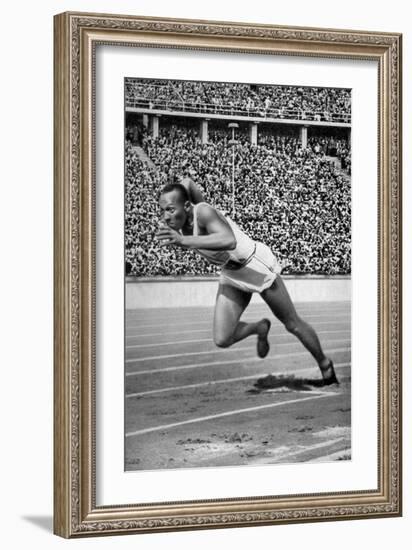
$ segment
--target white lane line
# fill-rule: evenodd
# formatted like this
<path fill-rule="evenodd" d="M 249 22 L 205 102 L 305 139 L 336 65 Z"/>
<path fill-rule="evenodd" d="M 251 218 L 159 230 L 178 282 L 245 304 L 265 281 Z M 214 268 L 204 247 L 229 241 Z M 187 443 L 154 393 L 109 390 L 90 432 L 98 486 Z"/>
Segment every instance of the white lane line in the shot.
<path fill-rule="evenodd" d="M 306 462 L 312 463 L 315 463 L 329 461 L 346 460 L 350 460 L 351 458 L 351 450 L 350 446 L 348 447 L 340 450 L 333 453 L 331 453 L 317 457 Z M 346 458 L 342 458 L 345 456 L 346 454 Z M 344 439 L 346 438 L 341 438 Z"/>
<path fill-rule="evenodd" d="M 241 359 L 222 360 L 211 362 L 201 363 L 161 368 L 163 369 L 152 369 L 128 372 L 125 375 L 126 377 L 144 375 L 152 375 L 164 372 L 169 372 L 206 367 L 219 367 L 223 365 L 234 364 L 241 364 L 257 362 L 262 362 L 262 359 L 258 357 L 253 357 L 249 358 Z M 292 353 L 278 354 L 271 356 L 271 360 L 274 359 L 294 357 L 306 356 L 310 353 L 307 351 L 306 351 Z M 343 348 L 328 349 L 324 350 L 329 354 L 333 353 L 350 351 L 350 347 L 348 346 Z"/>
<path fill-rule="evenodd" d="M 206 308 L 203 312 L 194 306 L 191 309 L 183 312 L 177 308 L 171 308 L 172 312 L 165 311 L 154 315 L 150 313 L 150 310 L 146 310 L 145 314 L 137 315 L 125 314 L 128 321 L 144 321 L 150 319 L 150 321 L 184 319 L 188 317 L 196 319 L 204 317 L 206 315 L 213 316 L 213 306 Z M 299 314 L 305 314 L 315 311 L 319 313 L 330 313 L 332 314 L 336 312 L 351 311 L 349 306 L 338 307 L 324 308 L 313 307 L 307 308 L 295 308 Z M 269 307 L 264 304 L 262 306 L 256 307 L 248 307 L 247 312 L 251 314 L 261 314 L 267 311 L 270 311 Z"/>
<path fill-rule="evenodd" d="M 171 387 L 128 394 L 126 394 L 126 398 L 140 397 L 171 392 L 197 388 L 219 384 L 223 384 L 254 379 L 260 376 L 258 373 L 253 375 L 245 376 L 241 377 L 209 381 L 200 383 L 178 386 Z M 291 371 L 287 370 L 287 374 L 301 374 L 314 371 L 316 366 L 308 368 L 291 370 Z M 351 365 L 350 363 L 340 363 L 334 365 L 336 370 L 347 367 Z M 285 375 L 285 371 L 270 373 L 273 376 Z"/>
<path fill-rule="evenodd" d="M 185 330 L 162 331 L 162 336 L 168 336 L 176 334 L 179 335 L 195 333 L 210 332 L 212 324 L 212 320 L 211 320 L 208 328 L 201 329 Z M 132 335 L 127 335 L 126 338 L 127 340 L 141 338 L 156 337 L 160 337 L 159 332 L 154 332 L 150 333 L 143 333 Z M 326 325 L 330 326 L 335 325 L 342 325 L 342 321 L 323 321 L 319 322 L 312 323 L 312 327 L 316 328 L 322 325 Z M 279 328 L 283 327 L 281 323 L 275 319 L 273 321 L 273 329 Z"/>
<path fill-rule="evenodd" d="M 273 456 L 272 460 L 276 461 L 286 459 L 303 454 L 310 451 L 327 447 L 331 446 L 344 440 L 344 437 L 340 437 L 326 442 L 322 442 L 317 444 L 311 445 L 295 451 L 289 452 L 284 453 L 277 456 Z M 311 460 L 307 462 L 312 462 L 312 460 Z"/>
<path fill-rule="evenodd" d="M 235 410 L 197 418 L 150 428 L 129 432 L 124 435 L 127 437 L 132 437 L 137 435 L 141 435 L 158 431 L 166 430 L 177 427 L 189 424 L 198 423 L 225 417 L 267 409 L 295 403 L 335 396 L 334 392 L 323 393 L 318 391 L 317 395 L 313 395 L 309 397 L 301 398 L 280 402 L 253 407 Z"/>
<path fill-rule="evenodd" d="M 157 343 L 135 344 L 126 346 L 126 349 L 142 348 L 153 347 L 165 346 L 170 345 L 179 345 L 183 344 L 192 343 L 208 342 L 213 343 L 213 339 L 209 337 L 209 338 L 198 339 L 182 340 L 175 340 L 164 342 Z M 332 331 L 318 331 L 317 334 L 346 334 L 352 332 L 349 330 L 336 330 Z M 288 337 L 293 338 L 287 332 L 278 334 L 276 333 L 270 334 L 270 340 L 272 341 L 280 337 Z"/>
<path fill-rule="evenodd" d="M 153 347 L 172 345 L 184 344 L 189 343 L 212 342 L 213 342 L 212 338 L 208 337 L 210 338 L 195 339 L 183 340 L 176 340 L 158 343 L 142 344 L 126 345 L 126 349 Z"/>
<path fill-rule="evenodd" d="M 227 348 L 219 349 L 212 351 L 210 350 L 172 354 L 153 356 L 149 356 L 141 358 L 130 358 L 125 360 L 125 363 L 138 363 L 147 361 L 168 359 L 192 356 L 203 355 L 210 355 L 211 353 L 216 354 L 222 354 L 235 353 L 240 351 L 253 350 L 253 346 L 247 345 L 249 346 L 242 346 L 231 348 Z M 299 341 L 295 341 L 297 342 L 290 342 L 280 343 L 275 347 L 284 346 L 296 345 L 300 344 L 301 345 Z M 328 344 L 335 342 L 343 342 L 349 340 L 346 338 L 340 339 L 332 340 L 328 341 Z"/>
<path fill-rule="evenodd" d="M 166 327 L 170 326 L 170 323 L 147 324 L 138 325 L 140 324 L 133 325 L 126 322 L 126 329 L 139 328 L 155 328 Z M 192 321 L 183 323 L 179 323 L 179 326 L 186 326 L 199 325 L 210 324 L 211 320 L 212 320 L 212 316 L 210 316 L 210 319 L 206 321 L 204 320 L 204 316 L 202 321 Z M 175 325 L 175 323 L 172 324 Z"/>
<path fill-rule="evenodd" d="M 316 301 L 297 301 L 295 304 L 296 309 L 320 308 L 325 309 L 329 308 L 350 307 L 351 303 L 351 300 L 343 300 L 334 300 L 328 301 L 324 300 Z M 139 315 L 146 311 L 150 312 L 153 314 L 157 314 L 161 315 L 164 311 L 169 312 L 173 312 L 174 309 L 189 311 L 196 310 L 207 310 L 214 306 L 207 305 L 191 306 L 186 305 L 178 308 L 170 307 L 137 308 L 131 309 L 127 309 L 127 313 L 130 315 Z M 263 299 L 252 303 L 248 307 L 251 309 L 260 309 L 268 307 Z"/>
<path fill-rule="evenodd" d="M 315 315 L 306 315 L 305 320 L 309 319 L 318 318 L 327 318 L 331 317 L 335 318 L 340 317 L 346 317 L 350 318 L 350 312 L 329 314 L 331 313 L 325 311 L 325 314 Z M 166 327 L 170 326 L 170 322 L 168 323 L 144 324 L 143 325 L 139 324 L 134 325 L 132 324 L 126 323 L 126 329 L 139 328 L 155 328 Z M 179 323 L 179 326 L 189 326 L 194 325 L 209 324 L 212 319 L 212 314 L 208 320 L 196 321 L 190 321 L 183 323 Z M 255 316 L 254 318 L 249 315 L 241 319 L 251 321 L 255 320 Z M 175 320 L 171 319 L 169 320 L 172 322 Z M 269 316 L 271 311 L 268 311 Z M 176 324 L 175 322 L 172 324 Z"/>
<path fill-rule="evenodd" d="M 206 332 L 210 332 L 210 325 L 208 328 L 200 329 L 187 330 L 167 331 L 162 332 L 163 335 L 167 335 L 167 336 L 175 334 L 186 334 Z M 127 335 L 125 339 L 145 338 L 150 337 L 159 337 L 159 332 L 153 332 L 151 333 L 144 333 L 133 335 Z"/>

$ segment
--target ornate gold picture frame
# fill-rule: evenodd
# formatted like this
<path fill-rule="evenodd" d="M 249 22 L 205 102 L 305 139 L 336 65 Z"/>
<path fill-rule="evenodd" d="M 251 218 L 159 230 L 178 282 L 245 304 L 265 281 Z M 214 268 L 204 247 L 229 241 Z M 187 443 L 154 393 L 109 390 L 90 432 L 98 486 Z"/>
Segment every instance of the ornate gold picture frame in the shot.
<path fill-rule="evenodd" d="M 81 13 L 65 13 L 55 16 L 54 38 L 55 88 L 54 157 L 55 304 L 54 343 L 54 532 L 63 537 L 73 537 L 264 525 L 332 520 L 397 516 L 401 514 L 401 130 L 401 35 L 397 34 L 206 21 L 198 21 Z M 99 309 L 96 296 L 96 241 L 100 240 L 96 227 L 96 194 L 100 193 L 96 175 L 96 48 L 104 45 L 138 50 L 142 47 L 177 51 L 235 53 L 242 55 L 260 55 L 376 62 L 377 67 L 378 135 L 370 137 L 377 143 L 377 273 L 378 287 L 377 306 L 378 346 L 369 354 L 376 365 L 378 396 L 376 465 L 377 487 L 339 491 L 299 492 L 292 494 L 249 495 L 181 500 L 177 498 L 142 502 L 137 491 L 134 503 L 98 503 L 96 496 L 98 485 L 96 467 L 99 451 L 96 445 L 97 395 L 96 316 Z M 124 369 L 121 358 L 117 369 Z"/>

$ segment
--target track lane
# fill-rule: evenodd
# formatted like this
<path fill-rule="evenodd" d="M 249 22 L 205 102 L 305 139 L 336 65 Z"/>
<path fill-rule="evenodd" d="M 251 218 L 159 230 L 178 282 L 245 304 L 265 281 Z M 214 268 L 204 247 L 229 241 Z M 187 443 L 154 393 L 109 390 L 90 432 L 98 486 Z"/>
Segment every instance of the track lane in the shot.
<path fill-rule="evenodd" d="M 325 389 L 335 394 L 326 400 L 333 404 L 314 407 L 315 400 L 301 401 L 310 391 L 269 391 L 256 394 L 250 393 L 256 379 L 271 373 L 319 378 L 319 371 L 309 353 L 275 319 L 270 338 L 272 349 L 267 359 L 257 359 L 254 338 L 246 340 L 229 349 L 217 350 L 210 338 L 213 308 L 203 308 L 190 318 L 190 308 L 180 312 L 178 319 L 168 311 L 156 311 L 139 318 L 126 314 L 126 323 L 129 328 L 125 343 L 142 347 L 126 348 L 126 357 L 133 360 L 125 365 L 125 416 L 127 433 L 141 432 L 126 438 L 125 466 L 127 470 L 270 463 L 311 461 L 331 456 L 335 459 L 350 458 L 350 304 L 322 304 L 322 308 L 315 304 L 305 304 L 297 310 L 318 332 L 325 350 L 333 350 L 333 361 L 344 366 L 337 368 L 342 384 L 336 390 Z M 249 312 L 244 318 L 256 319 L 256 315 L 271 315 L 267 306 L 248 307 Z M 302 426 L 302 418 L 313 418 L 313 426 Z M 128 393 L 153 392 L 128 398 Z M 328 431 L 337 428 L 344 432 L 330 435 Z M 153 327 L 160 327 L 160 336 L 153 332 Z M 316 433 L 329 434 L 318 439 Z"/>

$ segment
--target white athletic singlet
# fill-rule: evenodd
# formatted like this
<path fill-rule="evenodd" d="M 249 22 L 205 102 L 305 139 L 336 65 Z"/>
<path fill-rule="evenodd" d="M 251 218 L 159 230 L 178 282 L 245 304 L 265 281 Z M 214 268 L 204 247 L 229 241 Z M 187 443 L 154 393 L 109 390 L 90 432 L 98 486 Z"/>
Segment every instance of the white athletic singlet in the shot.
<path fill-rule="evenodd" d="M 207 259 L 211 263 L 222 266 L 231 261 L 242 264 L 246 262 L 254 253 L 256 244 L 251 238 L 242 231 L 236 223 L 216 210 L 219 216 L 226 220 L 232 230 L 236 240 L 236 247 L 232 250 L 217 250 L 195 249 L 198 253 Z M 206 203 L 199 203 L 193 206 L 193 235 L 196 236 L 200 235 L 197 217 L 197 211 L 199 206 Z"/>

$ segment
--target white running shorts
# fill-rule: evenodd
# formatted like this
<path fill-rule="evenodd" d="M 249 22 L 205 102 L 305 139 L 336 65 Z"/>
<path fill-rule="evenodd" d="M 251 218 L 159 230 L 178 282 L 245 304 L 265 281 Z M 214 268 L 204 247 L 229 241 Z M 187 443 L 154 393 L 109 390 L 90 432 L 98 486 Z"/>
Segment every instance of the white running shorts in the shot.
<path fill-rule="evenodd" d="M 227 284 L 235 287 L 250 293 L 256 292 L 260 293 L 270 287 L 278 275 L 281 271 L 281 266 L 269 247 L 260 242 L 256 242 L 256 251 L 253 257 L 249 263 L 240 269 L 234 270 L 222 268 L 219 282 L 222 284 Z"/>

